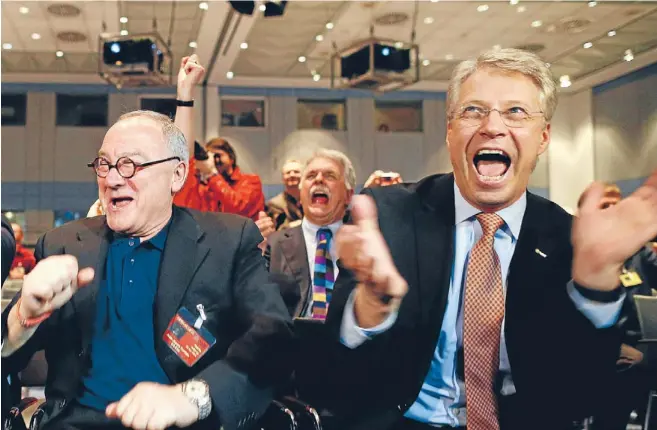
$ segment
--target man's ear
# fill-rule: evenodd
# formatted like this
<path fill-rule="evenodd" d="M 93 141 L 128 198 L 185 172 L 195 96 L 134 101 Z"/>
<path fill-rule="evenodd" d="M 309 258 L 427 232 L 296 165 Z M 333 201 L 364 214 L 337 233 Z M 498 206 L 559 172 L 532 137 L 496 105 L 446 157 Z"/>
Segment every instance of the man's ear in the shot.
<path fill-rule="evenodd" d="M 187 161 L 180 161 L 173 171 L 171 186 L 172 194 L 179 192 L 183 187 L 185 183 L 186 178 L 189 171 L 189 166 Z"/>

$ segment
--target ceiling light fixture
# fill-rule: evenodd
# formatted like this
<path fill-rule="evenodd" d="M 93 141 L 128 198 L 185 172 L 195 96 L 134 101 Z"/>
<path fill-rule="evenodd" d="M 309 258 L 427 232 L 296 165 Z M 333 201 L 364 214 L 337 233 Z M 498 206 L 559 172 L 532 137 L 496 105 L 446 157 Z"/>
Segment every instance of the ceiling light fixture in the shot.
<path fill-rule="evenodd" d="M 562 88 L 566 88 L 571 86 L 571 84 L 572 84 L 569 76 L 567 75 L 562 75 L 559 80 L 560 80 L 560 85 Z"/>
<path fill-rule="evenodd" d="M 488 10 L 489 8 L 490 7 L 486 4 L 482 4 L 477 7 L 477 11 L 480 12 L 484 12 Z"/>
<path fill-rule="evenodd" d="M 510 0 L 510 4 L 513 5 L 517 5 L 519 2 L 519 0 Z"/>
<path fill-rule="evenodd" d="M 633 60 L 635 58 L 631 49 L 627 49 L 625 52 L 623 59 L 627 62 L 629 62 Z"/>
<path fill-rule="evenodd" d="M 524 13 L 526 11 L 526 7 L 524 6 L 520 6 L 517 8 L 517 12 L 520 13 Z"/>
<path fill-rule="evenodd" d="M 431 0 L 432 3 L 436 3 L 440 0 Z"/>
<path fill-rule="evenodd" d="M 2 46 L 3 49 L 7 50 L 11 50 L 13 47 L 14 46 L 10 43 L 4 43 Z"/>
<path fill-rule="evenodd" d="M 430 24 L 434 23 L 434 18 L 430 17 L 425 17 L 423 22 L 425 23 L 423 24 Z"/>
<path fill-rule="evenodd" d="M 267 7 L 266 6 L 265 4 L 261 4 L 259 7 L 259 9 L 261 12 L 265 12 Z"/>
<path fill-rule="evenodd" d="M 426 59 L 422 61 L 422 65 L 425 66 L 427 66 L 431 64 L 430 60 Z"/>
<path fill-rule="evenodd" d="M 203 2 L 199 3 L 199 9 L 204 10 L 208 10 L 209 8 L 209 6 L 207 2 Z"/>
<path fill-rule="evenodd" d="M 124 24 L 128 22 L 128 18 L 124 16 L 122 17 L 120 17 L 120 23 L 123 23 Z"/>
<path fill-rule="evenodd" d="M 613 37 L 617 34 L 615 30 L 612 30 L 607 33 L 608 37 Z"/>
<path fill-rule="evenodd" d="M 325 27 L 330 30 L 334 28 L 334 24 L 331 22 L 327 22 L 329 23 L 326 23 Z"/>
<path fill-rule="evenodd" d="M 588 4 L 589 8 L 590 6 L 591 8 L 596 6 L 597 5 L 597 1 L 589 1 Z"/>
<path fill-rule="evenodd" d="M 195 41 L 190 41 L 189 43 L 189 47 L 192 48 L 197 48 L 197 42 Z"/>
<path fill-rule="evenodd" d="M 324 39 L 323 35 L 319 34 L 317 36 L 316 34 L 315 40 L 318 42 L 320 42 L 324 40 Z"/>
<path fill-rule="evenodd" d="M 64 56 L 64 52 L 60 50 L 58 51 L 56 51 L 56 57 L 60 58 Z"/>
<path fill-rule="evenodd" d="M 26 14 L 29 13 L 29 8 L 24 6 L 23 6 L 19 8 L 19 12 L 22 14 Z"/>
<path fill-rule="evenodd" d="M 592 42 L 587 42 L 583 44 L 583 48 L 586 49 L 588 49 L 592 47 L 593 46 Z"/>
<path fill-rule="evenodd" d="M 121 30 L 120 33 L 121 36 L 126 36 L 128 35 L 128 31 L 126 30 Z"/>
<path fill-rule="evenodd" d="M 397 43 L 396 41 L 394 45 L 395 47 L 395 48 L 399 49 L 403 48 L 404 45 L 403 42 L 399 41 Z"/>
<path fill-rule="evenodd" d="M 321 78 L 322 77 L 318 74 L 314 74 L 313 76 L 313 80 L 316 82 L 320 80 Z"/>
<path fill-rule="evenodd" d="M 248 45 L 249 46 L 247 42 L 242 42 L 240 45 L 240 49 L 244 50 L 248 49 Z"/>
<path fill-rule="evenodd" d="M 546 67 L 549 68 L 551 67 L 551 63 L 545 63 Z"/>
<path fill-rule="evenodd" d="M 306 62 L 306 57 L 304 56 L 299 56 L 298 59 L 298 61 L 302 63 Z"/>
<path fill-rule="evenodd" d="M 234 75 L 235 74 L 231 71 L 230 71 L 226 73 L 226 77 L 229 79 L 233 79 Z"/>
<path fill-rule="evenodd" d="M 533 28 L 537 28 L 541 27 L 543 23 L 542 22 L 541 20 L 536 20 L 532 22 L 531 25 Z"/>
<path fill-rule="evenodd" d="M 33 33 L 32 32 L 31 37 L 33 40 L 37 40 L 41 39 L 41 35 L 38 33 Z"/>

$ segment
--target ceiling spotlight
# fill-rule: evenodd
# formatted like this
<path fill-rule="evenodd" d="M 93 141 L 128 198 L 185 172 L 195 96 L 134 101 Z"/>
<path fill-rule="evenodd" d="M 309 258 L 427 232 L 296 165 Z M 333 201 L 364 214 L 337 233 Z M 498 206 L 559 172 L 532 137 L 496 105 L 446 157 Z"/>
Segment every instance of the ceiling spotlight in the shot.
<path fill-rule="evenodd" d="M 571 81 L 569 76 L 567 75 L 562 75 L 559 80 L 560 80 L 560 85 L 562 88 L 566 88 L 571 86 Z"/>
<path fill-rule="evenodd" d="M 124 24 L 128 22 L 128 18 L 124 16 L 122 17 L 120 17 L 120 23 L 123 23 Z"/>
<path fill-rule="evenodd" d="M 480 12 L 484 12 L 488 10 L 489 8 L 490 7 L 486 4 L 482 4 L 477 7 L 477 11 Z"/>
<path fill-rule="evenodd" d="M 543 23 L 542 22 L 541 20 L 536 20 L 531 23 L 532 28 L 533 27 L 536 28 L 541 27 Z"/>
<path fill-rule="evenodd" d="M 209 6 L 207 2 L 203 2 L 199 3 L 199 8 L 202 10 L 208 10 L 209 8 Z"/>
<path fill-rule="evenodd" d="M 190 41 L 189 43 L 189 47 L 192 48 L 197 48 L 197 42 L 195 41 Z"/>
<path fill-rule="evenodd" d="M 298 61 L 302 63 L 306 62 L 306 57 L 304 56 L 299 56 L 298 59 Z"/>
<path fill-rule="evenodd" d="M 590 42 L 587 42 L 583 44 L 583 48 L 586 49 L 588 49 L 592 47 L 594 45 Z"/>
<path fill-rule="evenodd" d="M 510 4 L 513 5 L 517 5 L 519 2 L 519 0 L 510 0 Z"/>
<path fill-rule="evenodd" d="M 242 42 L 240 45 L 240 49 L 244 50 L 248 49 L 248 45 L 249 46 L 247 42 Z"/>
<path fill-rule="evenodd" d="M 431 0 L 432 3 L 436 3 L 440 0 Z"/>
<path fill-rule="evenodd" d="M 33 40 L 37 40 L 41 39 L 41 35 L 38 33 L 33 33 L 32 32 L 31 37 Z"/>
<path fill-rule="evenodd" d="M 316 82 L 320 80 L 321 78 L 322 77 L 318 74 L 314 74 L 313 76 L 313 80 Z"/>
<path fill-rule="evenodd" d="M 318 42 L 320 42 L 324 40 L 324 39 L 323 35 L 319 34 L 317 36 L 316 34 L 315 40 Z"/>
<path fill-rule="evenodd" d="M 526 11 L 526 7 L 524 6 L 520 6 L 517 8 L 517 12 L 520 13 L 524 13 Z"/>
<path fill-rule="evenodd" d="M 631 49 L 627 49 L 625 52 L 623 59 L 628 62 L 632 61 L 635 58 Z"/>
<path fill-rule="evenodd" d="M 403 42 L 397 41 L 399 42 L 395 42 L 394 46 L 396 47 L 394 48 L 400 49 L 404 46 Z"/>
<path fill-rule="evenodd" d="M 427 66 L 431 64 L 430 61 L 431 60 L 426 59 L 422 61 L 422 65 L 424 66 Z"/>
<path fill-rule="evenodd" d="M 121 36 L 127 36 L 128 34 L 128 30 L 121 30 L 120 33 Z"/>
<path fill-rule="evenodd" d="M 450 54 L 446 54 L 448 55 L 445 55 L 445 59 L 448 61 L 450 61 L 454 59 L 454 55 Z"/>
<path fill-rule="evenodd" d="M 550 68 L 551 67 L 551 63 L 547 63 L 545 64 L 547 68 Z"/>
<path fill-rule="evenodd" d="M 29 8 L 24 6 L 23 6 L 19 8 L 19 12 L 22 14 L 26 14 L 29 13 Z"/>
<path fill-rule="evenodd" d="M 590 6 L 591 8 L 596 6 L 597 5 L 597 1 L 589 1 L 588 4 L 589 8 Z"/>
<path fill-rule="evenodd" d="M 613 37 L 617 34 L 615 30 L 612 30 L 607 33 L 608 37 Z"/>
<path fill-rule="evenodd" d="M 6 50 L 11 50 L 13 47 L 14 46 L 10 43 L 4 43 L 3 45 L 2 43 L 2 48 Z"/>
<path fill-rule="evenodd" d="M 426 17 L 425 19 L 424 17 L 424 24 L 430 24 L 434 23 L 434 18 L 430 17 Z"/>
<path fill-rule="evenodd" d="M 327 22 L 329 23 L 326 23 L 325 27 L 330 30 L 334 28 L 334 24 L 331 22 Z"/>
<path fill-rule="evenodd" d="M 265 12 L 267 8 L 265 4 L 261 4 L 259 7 L 259 9 L 261 12 Z"/>
<path fill-rule="evenodd" d="M 229 79 L 233 79 L 234 75 L 235 74 L 231 71 L 230 71 L 226 73 L 226 77 Z"/>
<path fill-rule="evenodd" d="M 64 52 L 60 50 L 58 51 L 56 51 L 56 57 L 60 58 L 64 56 Z"/>

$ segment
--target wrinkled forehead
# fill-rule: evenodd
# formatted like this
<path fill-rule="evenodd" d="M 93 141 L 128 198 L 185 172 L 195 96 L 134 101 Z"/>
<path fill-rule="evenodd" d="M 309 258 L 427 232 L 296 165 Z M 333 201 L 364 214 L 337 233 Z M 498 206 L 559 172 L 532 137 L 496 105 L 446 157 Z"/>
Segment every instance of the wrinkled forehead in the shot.
<path fill-rule="evenodd" d="M 345 174 L 342 165 L 337 161 L 329 158 L 323 157 L 317 157 L 309 162 L 306 166 L 304 170 L 304 176 L 312 172 L 332 173 L 341 177 Z"/>
<path fill-rule="evenodd" d="M 488 103 L 503 103 L 518 102 L 530 104 L 539 104 L 541 93 L 539 88 L 532 78 L 519 72 L 509 71 L 486 67 L 476 71 L 463 82 L 458 93 L 458 103 L 468 102 L 473 100 Z"/>
<path fill-rule="evenodd" d="M 167 146 L 160 126 L 151 119 L 135 117 L 124 120 L 117 123 L 110 128 L 104 138 L 103 143 L 99 151 L 99 156 L 117 156 L 140 155 L 146 156 L 151 155 L 167 153 Z"/>

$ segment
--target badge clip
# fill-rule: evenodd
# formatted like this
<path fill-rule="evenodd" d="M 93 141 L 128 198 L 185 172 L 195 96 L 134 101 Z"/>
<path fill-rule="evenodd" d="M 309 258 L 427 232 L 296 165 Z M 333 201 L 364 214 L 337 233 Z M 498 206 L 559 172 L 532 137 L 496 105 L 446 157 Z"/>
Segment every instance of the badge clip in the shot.
<path fill-rule="evenodd" d="M 194 328 L 199 329 L 201 328 L 203 324 L 207 319 L 207 317 L 204 311 L 204 307 L 202 304 L 198 304 L 196 307 L 199 313 L 199 317 L 195 320 L 194 324 Z"/>

